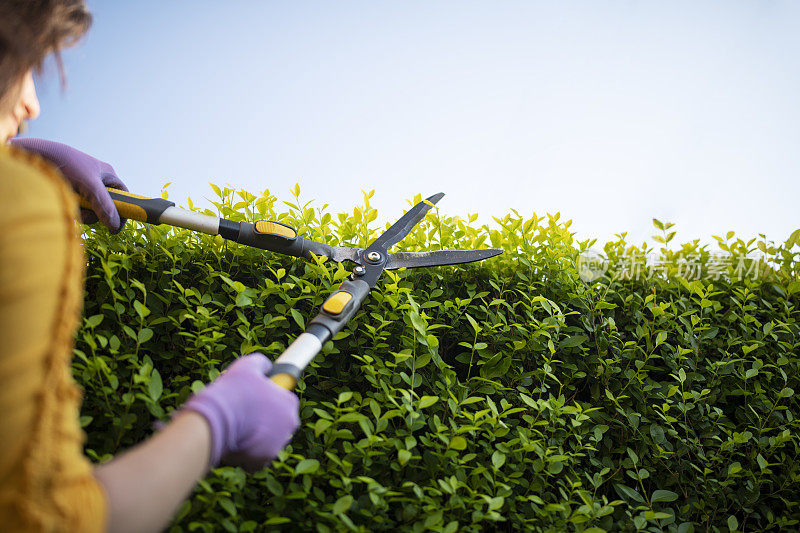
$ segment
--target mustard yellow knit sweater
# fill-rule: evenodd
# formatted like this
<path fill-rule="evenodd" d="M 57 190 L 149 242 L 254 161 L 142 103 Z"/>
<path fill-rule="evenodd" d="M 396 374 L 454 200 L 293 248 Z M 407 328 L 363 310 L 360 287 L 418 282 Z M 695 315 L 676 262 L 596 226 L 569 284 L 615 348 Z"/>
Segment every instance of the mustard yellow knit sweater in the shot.
<path fill-rule="evenodd" d="M 77 199 L 57 170 L 39 157 L 0 144 L 0 531 L 92 532 L 105 530 L 107 502 L 104 491 L 92 474 L 92 465 L 81 451 L 85 436 L 78 423 L 81 392 L 70 372 L 73 342 L 81 311 L 85 257 L 76 220 L 78 210 Z"/>

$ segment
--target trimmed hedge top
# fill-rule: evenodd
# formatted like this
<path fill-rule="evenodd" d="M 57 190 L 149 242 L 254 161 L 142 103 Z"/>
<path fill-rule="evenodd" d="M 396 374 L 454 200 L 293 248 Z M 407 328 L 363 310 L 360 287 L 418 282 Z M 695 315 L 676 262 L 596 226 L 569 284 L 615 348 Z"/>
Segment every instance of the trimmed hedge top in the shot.
<path fill-rule="evenodd" d="M 577 242 L 559 215 L 526 219 L 514 212 L 488 226 L 473 227 L 476 215 L 458 219 L 434 210 L 395 250 L 504 247 L 504 255 L 477 264 L 386 272 L 358 314 L 308 368 L 296 391 L 301 399 L 302 427 L 274 465 L 250 477 L 236 467 L 217 468 L 202 482 L 177 515 L 172 530 L 445 531 L 660 531 L 797 530 L 800 519 L 800 491 L 798 401 L 800 358 L 798 232 L 780 246 L 762 239 L 717 238 L 727 266 L 715 267 L 714 253 L 696 241 L 671 249 L 672 225 L 656 221 L 659 269 L 637 277 L 623 264 L 644 264 L 656 250 L 627 243 L 623 234 L 603 248 L 604 275 L 588 283 L 581 260 L 595 241 Z M 111 236 L 103 229 L 88 229 L 85 317 L 78 335 L 73 370 L 85 393 L 81 421 L 88 436 L 87 454 L 100 461 L 150 436 L 153 422 L 165 419 L 240 354 L 259 350 L 274 359 L 286 348 L 348 272 L 347 266 L 323 261 L 310 262 L 251 249 L 180 229 L 131 223 L 121 235 Z M 267 191 L 260 195 L 214 187 L 216 214 L 234 220 L 272 219 L 291 224 L 308 237 L 338 245 L 364 246 L 381 232 L 368 193 L 352 213 L 334 215 L 301 200 L 298 186 L 291 202 L 280 203 Z M 702 279 L 687 278 L 690 261 Z"/>

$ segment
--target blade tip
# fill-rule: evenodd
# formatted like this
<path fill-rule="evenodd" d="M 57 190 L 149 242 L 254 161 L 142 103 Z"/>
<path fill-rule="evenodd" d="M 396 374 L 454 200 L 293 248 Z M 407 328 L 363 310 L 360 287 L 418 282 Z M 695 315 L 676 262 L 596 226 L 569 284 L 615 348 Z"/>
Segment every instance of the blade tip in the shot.
<path fill-rule="evenodd" d="M 427 198 L 427 202 L 428 201 L 434 204 L 438 202 L 445 194 L 446 193 L 441 192 L 433 195 Z"/>

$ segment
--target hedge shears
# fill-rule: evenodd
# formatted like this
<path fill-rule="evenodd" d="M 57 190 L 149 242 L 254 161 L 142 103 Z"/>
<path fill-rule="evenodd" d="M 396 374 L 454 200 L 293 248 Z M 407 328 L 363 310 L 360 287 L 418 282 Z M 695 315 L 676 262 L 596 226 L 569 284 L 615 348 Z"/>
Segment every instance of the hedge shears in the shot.
<path fill-rule="evenodd" d="M 293 389 L 305 368 L 321 350 L 323 345 L 337 334 L 357 312 L 369 292 L 376 284 L 384 270 L 449 265 L 479 261 L 501 254 L 503 249 L 459 250 L 440 250 L 425 252 L 400 252 L 389 254 L 388 249 L 403 239 L 425 216 L 431 207 L 443 197 L 444 193 L 438 193 L 416 204 L 365 249 L 330 245 L 303 238 L 292 226 L 273 221 L 237 222 L 175 207 L 175 203 L 161 198 L 148 198 L 120 190 L 109 188 L 109 192 L 121 216 L 155 225 L 166 224 L 221 237 L 245 245 L 297 257 L 311 258 L 322 256 L 336 262 L 350 261 L 356 264 L 349 277 L 326 299 L 318 313 L 308 324 L 306 328 L 275 361 L 268 375 L 277 384 L 289 390 Z M 88 201 L 81 199 L 81 207 L 90 208 Z"/>

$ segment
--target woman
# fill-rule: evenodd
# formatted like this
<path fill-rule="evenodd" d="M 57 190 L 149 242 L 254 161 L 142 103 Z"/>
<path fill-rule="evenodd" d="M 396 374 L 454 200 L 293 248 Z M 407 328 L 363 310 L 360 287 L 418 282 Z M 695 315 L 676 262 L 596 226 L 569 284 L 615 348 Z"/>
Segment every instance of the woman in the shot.
<path fill-rule="evenodd" d="M 76 42 L 87 30 L 92 20 L 82 0 L 0 0 L 0 229 L 0 439 L 0 531 L 155 531 L 163 528 L 206 470 L 223 462 L 255 470 L 267 465 L 288 442 L 299 425 L 297 397 L 264 377 L 271 364 L 263 354 L 251 354 L 237 360 L 209 386 L 191 398 L 159 433 L 109 462 L 95 467 L 82 454 L 83 433 L 78 426 L 80 392 L 70 373 L 72 341 L 78 325 L 84 260 L 74 219 L 79 214 L 76 191 L 90 199 L 95 213 L 114 232 L 123 225 L 104 185 L 124 187 L 110 166 L 65 145 L 36 140 L 9 140 L 16 135 L 23 120 L 34 119 L 40 112 L 32 75 L 47 55 Z"/>

